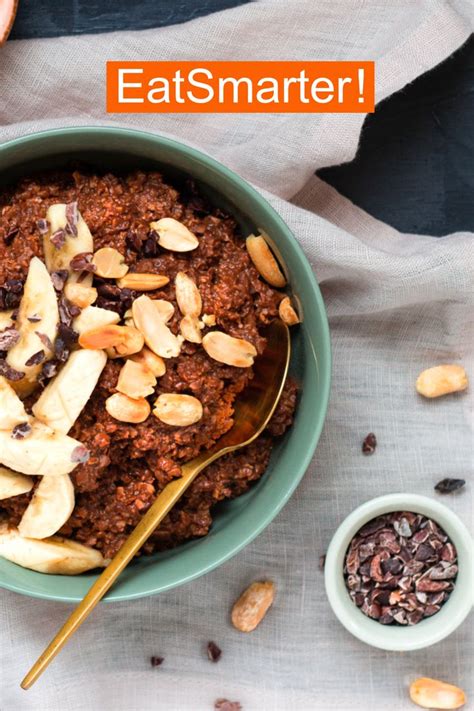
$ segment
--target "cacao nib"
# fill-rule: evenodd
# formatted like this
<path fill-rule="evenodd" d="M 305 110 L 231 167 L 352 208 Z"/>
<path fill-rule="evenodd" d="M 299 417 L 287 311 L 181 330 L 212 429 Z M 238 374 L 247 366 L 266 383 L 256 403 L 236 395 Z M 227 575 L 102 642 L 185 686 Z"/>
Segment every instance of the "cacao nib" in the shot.
<path fill-rule="evenodd" d="M 402 562 L 397 558 L 390 558 L 382 562 L 381 566 L 383 572 L 386 573 L 388 572 L 394 575 L 396 575 L 401 572 L 402 568 Z"/>
<path fill-rule="evenodd" d="M 22 280 L 16 279 L 8 279 L 5 284 L 7 290 L 13 293 L 18 295 L 23 293 L 24 284 Z"/>
<path fill-rule="evenodd" d="M 434 486 L 435 490 L 442 494 L 446 494 L 458 490 L 463 487 L 466 483 L 464 479 L 450 478 L 445 478 L 439 482 Z"/>
<path fill-rule="evenodd" d="M 150 258 L 158 256 L 160 252 L 160 249 L 158 243 L 158 236 L 155 231 L 151 230 L 148 234 L 147 238 L 141 246 L 141 252 L 144 257 Z"/>
<path fill-rule="evenodd" d="M 407 538 L 412 536 L 412 531 L 409 523 L 406 517 L 402 517 L 399 521 L 394 521 L 393 526 L 398 535 Z"/>
<path fill-rule="evenodd" d="M 78 209 L 77 202 L 73 202 L 66 205 L 65 212 L 67 222 L 66 231 L 74 237 L 78 237 L 78 230 L 77 226 L 78 222 Z"/>
<path fill-rule="evenodd" d="M 319 560 L 318 564 L 319 570 L 323 571 L 325 566 L 326 556 L 326 554 L 322 554 L 319 558 Z"/>
<path fill-rule="evenodd" d="M 377 442 L 375 434 L 371 432 L 367 435 L 363 441 L 362 446 L 362 452 L 366 455 L 370 455 L 374 453 L 376 448 Z"/>
<path fill-rule="evenodd" d="M 48 350 L 52 352 L 54 351 L 54 347 L 48 335 L 40 332 L 39 331 L 35 331 L 35 333 L 46 348 Z"/>
<path fill-rule="evenodd" d="M 59 312 L 60 322 L 65 325 L 70 326 L 74 318 L 75 318 L 81 313 L 81 309 L 67 299 L 63 295 L 58 302 L 58 308 Z"/>
<path fill-rule="evenodd" d="M 27 317 L 27 320 L 32 323 L 38 323 L 42 320 L 40 316 L 36 314 L 31 315 L 33 316 Z"/>
<path fill-rule="evenodd" d="M 12 309 L 16 309 L 20 303 L 24 285 L 22 280 L 17 279 L 8 279 L 0 289 L 0 310 Z"/>
<path fill-rule="evenodd" d="M 14 227 L 7 232 L 4 237 L 3 240 L 6 246 L 10 246 L 19 233 L 19 231 L 20 231 L 18 227 Z"/>
<path fill-rule="evenodd" d="M 151 656 L 150 661 L 152 667 L 156 667 L 161 666 L 164 660 L 164 657 L 158 656 Z"/>
<path fill-rule="evenodd" d="M 0 332 L 0 351 L 7 351 L 17 344 L 20 338 L 20 333 L 16 328 L 12 327 L 8 327 Z"/>
<path fill-rule="evenodd" d="M 63 247 L 66 241 L 66 233 L 64 229 L 59 229 L 51 235 L 49 239 L 56 249 L 59 250 Z"/>
<path fill-rule="evenodd" d="M 25 363 L 25 366 L 28 367 L 41 364 L 44 361 L 45 357 L 45 351 L 41 349 L 30 357 Z"/>
<path fill-rule="evenodd" d="M 215 642 L 209 641 L 207 645 L 207 653 L 209 660 L 215 663 L 218 662 L 222 655 L 222 651 Z"/>
<path fill-rule="evenodd" d="M 17 440 L 24 439 L 31 433 L 31 425 L 26 422 L 18 424 L 13 428 L 11 436 L 12 438 Z"/>
<path fill-rule="evenodd" d="M 67 347 L 71 347 L 77 343 L 79 337 L 79 333 L 70 326 L 63 323 L 60 323 L 58 327 L 58 335 L 60 339 L 64 342 Z"/>
<path fill-rule="evenodd" d="M 24 379 L 25 373 L 17 370 L 9 365 L 3 358 L 0 358 L 0 376 L 4 376 L 8 380 L 14 382 Z"/>
<path fill-rule="evenodd" d="M 127 309 L 124 309 L 122 303 L 118 301 L 113 301 L 104 299 L 101 297 L 99 297 L 94 305 L 96 305 L 100 308 L 112 311 L 122 316 Z"/>
<path fill-rule="evenodd" d="M 97 291 L 99 296 L 114 301 L 120 301 L 121 295 L 121 290 L 119 286 L 112 284 L 104 282 L 97 285 Z"/>
<path fill-rule="evenodd" d="M 126 245 L 127 249 L 132 250 L 130 251 L 140 252 L 142 244 L 141 240 L 135 232 L 129 231 L 126 237 Z"/>
<path fill-rule="evenodd" d="M 84 252 L 78 254 L 74 256 L 70 262 L 70 267 L 73 271 L 84 272 L 96 272 L 96 267 L 92 261 L 93 257 L 93 253 L 89 252 Z"/>
<path fill-rule="evenodd" d="M 38 378 L 39 384 L 45 386 L 46 380 L 50 379 L 56 375 L 58 371 L 58 363 L 52 360 L 45 363 L 42 368 L 41 372 Z"/>
<path fill-rule="evenodd" d="M 422 542 L 418 548 L 415 555 L 415 560 L 420 561 L 427 561 L 433 558 L 435 553 L 432 547 Z"/>
<path fill-rule="evenodd" d="M 54 348 L 54 353 L 56 360 L 60 363 L 66 362 L 69 357 L 70 352 L 62 338 L 58 336 L 55 341 Z"/>
<path fill-rule="evenodd" d="M 215 711 L 242 711 L 242 707 L 240 703 L 236 701 L 230 701 L 224 698 L 220 698 L 215 701 L 214 707 Z"/>
<path fill-rule="evenodd" d="M 58 270 L 51 273 L 51 280 L 53 284 L 54 288 L 57 292 L 61 292 L 63 289 L 67 280 L 69 273 L 67 270 Z"/>
<path fill-rule="evenodd" d="M 405 625 L 416 625 L 425 617 L 435 614 L 447 600 L 454 587 L 458 570 L 456 549 L 436 523 L 422 515 L 411 512 L 391 512 L 378 517 L 365 524 L 353 538 L 347 550 L 344 562 L 344 576 L 349 595 L 354 604 L 366 615 L 384 624 Z"/>
<path fill-rule="evenodd" d="M 90 457 L 90 453 L 88 449 L 83 445 L 79 445 L 72 451 L 71 456 L 71 461 L 73 462 L 82 464 L 87 462 Z"/>
<path fill-rule="evenodd" d="M 50 228 L 50 224 L 48 220 L 44 219 L 41 219 L 37 220 L 37 225 L 39 232 L 43 235 L 47 234 Z"/>

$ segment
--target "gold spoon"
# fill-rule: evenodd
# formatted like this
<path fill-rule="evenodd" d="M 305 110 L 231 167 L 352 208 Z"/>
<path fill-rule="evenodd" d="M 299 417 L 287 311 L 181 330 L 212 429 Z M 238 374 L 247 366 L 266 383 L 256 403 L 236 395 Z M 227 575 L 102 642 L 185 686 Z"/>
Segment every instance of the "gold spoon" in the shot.
<path fill-rule="evenodd" d="M 99 577 L 22 681 L 20 686 L 25 690 L 30 688 L 110 588 L 123 570 L 201 471 L 219 457 L 248 445 L 262 433 L 275 410 L 281 395 L 287 374 L 290 356 L 290 338 L 288 328 L 282 321 L 276 320 L 266 330 L 267 345 L 263 354 L 256 359 L 253 378 L 236 401 L 233 426 L 213 447 L 182 466 L 182 477 L 169 483 L 160 494 L 107 567 Z"/>

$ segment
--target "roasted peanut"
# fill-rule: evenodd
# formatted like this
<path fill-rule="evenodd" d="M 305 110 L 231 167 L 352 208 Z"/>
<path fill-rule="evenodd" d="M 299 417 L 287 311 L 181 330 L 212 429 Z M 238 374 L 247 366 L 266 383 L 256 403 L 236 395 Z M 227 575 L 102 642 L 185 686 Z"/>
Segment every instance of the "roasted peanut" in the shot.
<path fill-rule="evenodd" d="M 159 420 L 169 425 L 178 426 L 188 426 L 194 424 L 202 418 L 203 410 L 201 402 L 195 397 L 183 394 L 170 393 L 166 393 L 160 395 L 156 401 L 153 413 Z"/>
<path fill-rule="evenodd" d="M 420 707 L 431 709 L 458 709 L 466 703 L 466 697 L 464 692 L 460 688 L 444 682 L 429 678 L 424 677 L 416 680 L 410 685 L 409 692 L 411 700 Z"/>
<path fill-rule="evenodd" d="M 116 388 L 118 391 L 132 398 L 137 399 L 146 397 L 152 394 L 156 385 L 156 378 L 153 373 L 146 364 L 133 361 L 134 360 L 127 360 L 121 370 L 119 376 Z"/>
<path fill-rule="evenodd" d="M 130 360 L 146 365 L 156 378 L 163 376 L 167 370 L 163 359 L 145 346 L 140 352 L 130 356 Z"/>
<path fill-rule="evenodd" d="M 79 282 L 67 282 L 64 288 L 64 294 L 69 301 L 82 309 L 88 307 L 96 301 L 98 294 L 96 289 L 90 286 L 84 285 Z"/>
<path fill-rule="evenodd" d="M 125 264 L 123 255 L 114 248 L 106 247 L 95 252 L 92 261 L 96 268 L 95 273 L 98 276 L 105 278 L 112 278 L 116 279 L 124 277 L 128 271 L 129 267 Z"/>
<path fill-rule="evenodd" d="M 202 317 L 203 326 L 212 327 L 216 325 L 216 318 L 214 314 L 203 314 Z"/>
<path fill-rule="evenodd" d="M 132 309 L 133 318 L 136 326 L 143 335 L 146 343 L 151 350 L 158 355 L 164 358 L 176 357 L 180 353 L 181 345 L 179 338 L 172 333 L 160 316 L 155 306 L 155 302 L 144 294 L 133 302 Z"/>
<path fill-rule="evenodd" d="M 203 337 L 202 344 L 205 350 L 210 357 L 219 362 L 236 367 L 251 367 L 258 352 L 252 344 L 245 340 L 232 337 L 220 331 L 211 331 Z"/>
<path fill-rule="evenodd" d="M 468 379 L 465 371 L 462 366 L 454 364 L 444 364 L 427 369 L 420 374 L 416 382 L 416 389 L 418 393 L 428 398 L 435 398 L 447 394 L 465 390 L 468 386 Z"/>
<path fill-rule="evenodd" d="M 169 278 L 165 276 L 151 273 L 142 273 L 128 272 L 125 276 L 117 280 L 118 287 L 127 288 L 139 291 L 152 291 L 160 288 L 169 283 Z"/>
<path fill-rule="evenodd" d="M 265 616 L 274 599 L 275 589 L 273 582 L 269 581 L 254 582 L 245 590 L 233 606 L 231 618 L 235 628 L 243 632 L 249 632 L 255 629 Z"/>
<path fill-rule="evenodd" d="M 115 419 L 122 422 L 133 423 L 140 423 L 146 420 L 150 413 L 151 408 L 148 402 L 145 398 L 133 399 L 122 393 L 115 393 L 106 400 L 105 405 L 107 412 Z"/>
<path fill-rule="evenodd" d="M 280 269 L 280 268 L 265 239 L 261 236 L 250 235 L 246 240 L 246 246 L 250 257 L 259 274 L 270 284 L 278 288 L 285 287 L 286 280 Z"/>
<path fill-rule="evenodd" d="M 184 252 L 190 251 L 196 249 L 199 244 L 198 240 L 194 234 L 183 224 L 173 218 L 163 218 L 150 224 L 150 228 L 157 233 L 159 237 L 158 241 L 159 245 L 171 251 Z"/>
<path fill-rule="evenodd" d="M 174 313 L 174 307 L 172 303 L 166 300 L 158 299 L 153 301 L 153 306 L 159 318 L 166 324 L 172 317 Z"/>
<path fill-rule="evenodd" d="M 144 342 L 143 336 L 137 329 L 127 326 L 120 326 L 112 324 L 105 326 L 99 327 L 82 333 L 79 338 L 79 344 L 84 348 L 96 350 L 99 349 L 113 349 L 110 353 L 110 357 L 119 357 L 132 354 L 138 352 L 143 348 Z"/>
<path fill-rule="evenodd" d="M 202 343 L 202 337 L 200 323 L 198 317 L 190 315 L 185 315 L 180 323 L 180 330 L 183 336 L 187 341 L 195 343 Z"/>
<path fill-rule="evenodd" d="M 300 320 L 290 301 L 289 297 L 284 297 L 279 305 L 279 313 L 281 320 L 289 326 L 294 325 L 300 322 Z"/>
<path fill-rule="evenodd" d="M 176 299 L 180 310 L 183 316 L 199 316 L 202 309 L 202 300 L 197 286 L 193 279 L 192 279 L 183 272 L 178 272 L 175 279 L 175 285 Z"/>

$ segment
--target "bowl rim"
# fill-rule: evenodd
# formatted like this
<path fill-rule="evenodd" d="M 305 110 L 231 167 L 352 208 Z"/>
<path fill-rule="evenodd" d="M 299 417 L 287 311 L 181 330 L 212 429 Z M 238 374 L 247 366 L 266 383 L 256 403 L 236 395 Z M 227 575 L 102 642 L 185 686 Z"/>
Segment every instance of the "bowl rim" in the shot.
<path fill-rule="evenodd" d="M 326 593 L 332 610 L 343 626 L 353 635 L 363 642 L 377 648 L 392 651 L 410 651 L 425 648 L 440 641 L 449 635 L 462 623 L 474 606 L 472 594 L 474 580 L 473 559 L 473 542 L 470 532 L 458 516 L 444 504 L 427 496 L 400 492 L 377 497 L 362 504 L 351 512 L 338 527 L 329 545 L 325 562 L 325 581 Z M 367 522 L 380 515 L 392 511 L 410 511 L 423 514 L 431 518 L 443 528 L 457 549 L 460 566 L 455 588 L 439 612 L 416 625 L 405 627 L 385 626 L 363 614 L 350 598 L 344 580 L 342 566 L 348 546 L 354 535 Z"/>
<path fill-rule="evenodd" d="M 331 383 L 332 357 L 330 335 L 327 313 L 320 289 L 312 268 L 299 243 L 289 227 L 272 205 L 249 183 L 232 170 L 207 154 L 183 142 L 158 134 L 126 127 L 83 125 L 45 130 L 28 134 L 0 144 L 0 154 L 47 138 L 61 137 L 69 134 L 91 136 L 110 135 L 126 137 L 131 135 L 185 154 L 205 167 L 224 176 L 251 200 L 265 210 L 275 227 L 285 240 L 289 242 L 311 292 L 311 298 L 316 304 L 321 320 L 322 337 L 321 341 L 326 363 L 326 377 L 320 381 L 320 415 L 308 440 L 306 450 L 301 453 L 295 476 L 287 478 L 286 484 L 282 489 L 277 503 L 270 507 L 258 522 L 254 522 L 249 533 L 243 533 L 239 540 L 226 546 L 224 552 L 212 561 L 194 567 L 167 584 L 158 583 L 138 592 L 121 593 L 113 588 L 102 601 L 109 603 L 137 599 L 154 595 L 182 585 L 210 572 L 237 554 L 260 534 L 271 522 L 286 504 L 306 472 L 319 440 L 326 419 Z M 32 591 L 22 584 L 4 582 L 0 577 L 0 587 L 35 598 L 65 602 L 77 602 L 82 599 L 82 595 L 69 595 L 38 591 Z M 103 151 L 120 152 L 117 148 L 111 149 L 104 147 Z"/>

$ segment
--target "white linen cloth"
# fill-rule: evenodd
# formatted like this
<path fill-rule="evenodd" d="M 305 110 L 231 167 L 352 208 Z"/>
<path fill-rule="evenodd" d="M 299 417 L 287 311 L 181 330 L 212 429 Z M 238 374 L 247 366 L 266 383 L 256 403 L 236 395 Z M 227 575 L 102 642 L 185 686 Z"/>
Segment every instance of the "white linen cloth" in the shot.
<path fill-rule="evenodd" d="M 467 394 L 426 403 L 413 392 L 418 371 L 440 362 L 461 362 L 474 379 L 472 306 L 473 302 L 474 243 L 472 234 L 458 233 L 440 239 L 402 234 L 368 216 L 312 175 L 320 167 L 350 160 L 355 156 L 363 115 L 209 115 L 128 115 L 121 123 L 176 136 L 209 152 L 260 188 L 295 232 L 316 272 L 329 313 L 334 353 L 332 396 L 325 428 L 312 465 L 291 501 L 265 532 L 239 555 L 205 577 L 179 589 L 149 599 L 100 607 L 30 692 L 20 691 L 18 682 L 72 608 L 68 605 L 29 599 L 0 590 L 0 707 L 2 711 L 208 711 L 219 697 L 240 701 L 245 711 L 343 710 L 407 711 L 413 707 L 406 693 L 410 677 L 427 675 L 452 681 L 473 694 L 471 671 L 473 644 L 472 615 L 452 637 L 429 649 L 407 654 L 385 652 L 367 647 L 344 630 L 328 607 L 318 562 L 339 522 L 356 506 L 374 496 L 395 491 L 410 491 L 436 497 L 433 485 L 444 476 L 469 478 L 472 467 L 472 398 Z M 104 113 L 105 61 L 112 59 L 375 59 L 378 102 L 444 59 L 469 37 L 474 22 L 472 2 L 432 0 L 263 0 L 181 25 L 148 31 L 11 42 L 0 52 L 0 141 L 49 127 L 116 121 Z M 262 625 L 251 635 L 240 634 L 229 625 L 229 606 L 249 581 L 269 576 L 279 588 L 275 604 Z M 468 525 L 472 523 L 472 491 L 470 482 L 463 492 L 443 499 Z M 361 439 L 372 429 L 380 442 L 375 455 L 366 459 L 360 452 Z M 221 661 L 212 665 L 205 656 L 205 643 L 212 638 L 224 649 Z M 165 656 L 163 667 L 152 669 L 148 660 L 153 653 Z"/>

